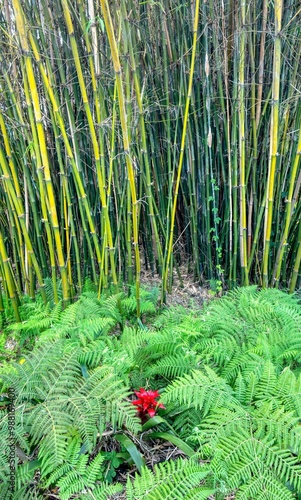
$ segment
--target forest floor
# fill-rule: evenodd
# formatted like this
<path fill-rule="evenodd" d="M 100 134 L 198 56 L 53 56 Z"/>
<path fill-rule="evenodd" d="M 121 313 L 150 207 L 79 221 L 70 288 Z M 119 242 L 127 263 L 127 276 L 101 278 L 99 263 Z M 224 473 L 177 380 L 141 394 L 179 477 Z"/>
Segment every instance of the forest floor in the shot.
<path fill-rule="evenodd" d="M 194 280 L 193 274 L 187 272 L 187 266 L 184 266 L 179 269 L 181 276 L 181 282 L 176 272 L 174 272 L 173 279 L 173 284 L 171 292 L 166 294 L 166 305 L 167 307 L 179 305 L 185 307 L 201 308 L 205 302 L 217 296 L 210 288 L 209 282 L 207 286 L 201 286 L 196 282 Z M 154 275 L 149 271 L 145 270 L 141 270 L 141 285 L 148 288 L 155 287 L 161 288 L 162 279 L 158 275 Z"/>

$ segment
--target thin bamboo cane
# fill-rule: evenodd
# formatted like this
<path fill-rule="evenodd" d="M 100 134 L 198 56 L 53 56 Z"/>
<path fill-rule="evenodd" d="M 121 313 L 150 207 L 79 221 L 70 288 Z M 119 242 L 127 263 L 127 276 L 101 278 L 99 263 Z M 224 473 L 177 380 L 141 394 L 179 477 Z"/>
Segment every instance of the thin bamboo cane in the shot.
<path fill-rule="evenodd" d="M 199 9 L 200 1 L 196 0 L 193 30 L 193 39 L 191 61 L 189 77 L 188 90 L 186 100 L 182 134 L 180 154 L 173 202 L 171 218 L 170 231 L 168 237 L 168 250 L 165 265 L 162 272 L 163 290 L 164 292 L 166 290 L 169 266 L 173 248 L 174 227 L 179 187 L 184 156 L 186 133 L 188 119 L 188 115 L 191 96 L 196 52 L 199 15 Z"/>
<path fill-rule="evenodd" d="M 237 108 L 238 86 L 238 77 L 237 58 L 234 56 L 233 67 L 233 75 L 234 79 L 232 93 L 233 98 L 232 121 L 231 139 L 232 175 L 232 194 L 231 192 L 233 207 L 233 248 L 232 267 L 230 268 L 229 279 L 230 286 L 233 287 L 237 286 L 237 271 L 238 249 L 238 227 L 239 223 L 238 216 L 238 167 L 237 138 L 237 124 L 238 112 Z M 234 45 L 237 51 L 238 42 L 237 38 L 239 37 L 235 33 L 234 40 Z"/>
<path fill-rule="evenodd" d="M 138 211 L 138 201 L 136 196 L 135 175 L 134 167 L 130 152 L 129 134 L 128 129 L 123 90 L 121 74 L 121 69 L 117 45 L 114 33 L 112 21 L 109 6 L 107 0 L 100 0 L 101 7 L 111 51 L 117 86 L 117 93 L 118 97 L 120 118 L 122 131 L 123 143 L 125 157 L 131 194 L 132 202 L 133 239 L 133 243 L 135 254 L 136 276 L 136 289 L 137 311 L 137 316 L 140 317 L 140 292 L 139 288 L 140 284 L 140 258 L 138 242 L 138 225 L 137 221 Z"/>
<path fill-rule="evenodd" d="M 152 236 L 152 241 L 155 255 L 158 263 L 159 269 L 162 267 L 162 250 L 157 226 L 155 218 L 153 205 L 154 205 L 153 193 L 151 188 L 152 186 L 150 168 L 146 136 L 146 130 L 144 118 L 144 114 L 141 91 L 137 71 L 132 41 L 130 39 L 131 35 L 129 28 L 126 10 L 125 9 L 125 4 L 123 1 L 121 4 L 123 18 L 125 19 L 126 36 L 130 41 L 129 46 L 129 51 L 131 63 L 131 69 L 133 76 L 137 102 L 139 113 L 139 119 L 141 138 L 142 154 L 143 162 L 145 167 L 146 187 L 146 192 L 148 200 L 149 214 L 151 224 Z"/>
<path fill-rule="evenodd" d="M 249 283 L 247 261 L 247 230 L 246 207 L 246 190 L 245 155 L 246 147 L 245 143 L 246 139 L 245 122 L 245 53 L 246 36 L 245 32 L 246 16 L 246 4 L 245 0 L 242 0 L 240 5 L 241 19 L 241 28 L 239 50 L 240 57 L 239 64 L 239 79 L 238 88 L 239 110 L 239 156 L 240 178 L 240 260 L 243 277 L 243 284 L 248 285 Z"/>
<path fill-rule="evenodd" d="M 274 47 L 273 85 L 272 98 L 272 114 L 270 132 L 270 156 L 268 178 L 268 187 L 266 203 L 265 224 L 264 246 L 263 261 L 263 286 L 268 286 L 269 262 L 270 241 L 271 237 L 272 222 L 274 198 L 274 188 L 276 165 L 278 153 L 278 129 L 279 107 L 280 69 L 281 71 L 281 28 L 282 6 L 283 8 L 282 0 L 275 0 L 274 7 L 275 22 Z"/>
<path fill-rule="evenodd" d="M 286 199 L 285 224 L 284 230 L 279 247 L 275 264 L 274 271 L 273 279 L 275 280 L 275 285 L 278 286 L 280 277 L 282 262 L 288 243 L 287 239 L 292 218 L 292 201 L 295 183 L 300 166 L 301 144 L 301 129 L 300 127 L 296 154 L 295 155 L 289 183 L 289 190 L 288 195 Z"/>
<path fill-rule="evenodd" d="M 58 261 L 62 279 L 63 297 L 66 304 L 69 300 L 69 287 L 67 274 L 64 259 L 59 227 L 54 192 L 51 177 L 44 129 L 36 82 L 29 50 L 29 46 L 27 38 L 22 8 L 19 0 L 13 0 L 13 4 L 16 18 L 16 24 L 20 39 L 21 46 L 24 53 L 24 63 L 28 79 L 28 84 L 30 89 L 35 118 L 42 164 L 45 181 L 48 200 L 49 205 L 48 208 L 57 249 Z"/>
<path fill-rule="evenodd" d="M 300 272 L 301 256 L 301 218 L 300 216 L 299 223 L 298 235 L 297 246 L 297 252 L 294 263 L 293 268 L 291 279 L 290 281 L 289 292 L 292 293 L 295 291 L 296 286 L 298 277 Z"/>
<path fill-rule="evenodd" d="M 9 297 L 11 301 L 13 308 L 15 316 L 16 321 L 18 322 L 20 321 L 20 317 L 18 305 L 18 301 L 14 284 L 14 282 L 9 265 L 9 260 L 4 243 L 2 232 L 0 230 L 0 253 L 3 266 L 4 270 L 5 280 L 7 286 Z"/>

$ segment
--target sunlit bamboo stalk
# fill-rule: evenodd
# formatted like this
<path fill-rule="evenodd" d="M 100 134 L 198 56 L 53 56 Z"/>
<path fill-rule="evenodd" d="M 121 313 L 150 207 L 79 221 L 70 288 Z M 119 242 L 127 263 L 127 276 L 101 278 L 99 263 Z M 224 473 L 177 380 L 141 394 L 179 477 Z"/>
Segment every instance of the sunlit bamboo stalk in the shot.
<path fill-rule="evenodd" d="M 242 278 L 245 285 L 249 284 L 247 261 L 247 226 L 246 203 L 246 147 L 245 143 L 246 139 L 245 120 L 245 57 L 246 35 L 245 31 L 246 17 L 246 4 L 245 0 L 242 0 L 240 4 L 241 20 L 240 18 L 241 26 L 239 49 L 240 58 L 239 65 L 239 79 L 238 88 L 239 110 L 239 156 L 240 178 L 240 258 L 243 277 Z"/>
<path fill-rule="evenodd" d="M 272 111 L 270 131 L 270 153 L 268 179 L 268 187 L 266 203 L 265 224 L 264 246 L 263 261 L 263 286 L 268 286 L 269 264 L 269 257 L 272 222 L 274 198 L 274 187 L 276 167 L 278 152 L 279 98 L 280 81 L 281 59 L 281 34 L 282 0 L 275 0 L 274 5 L 275 22 L 274 45 L 273 81 L 272 102 Z"/>
<path fill-rule="evenodd" d="M 126 113 L 123 87 L 122 82 L 122 72 L 120 64 L 118 50 L 113 27 L 109 6 L 107 0 L 100 0 L 103 15 L 112 56 L 116 80 L 117 86 L 117 93 L 118 97 L 120 118 L 122 131 L 123 143 L 126 164 L 131 194 L 132 202 L 133 239 L 133 243 L 135 255 L 136 277 L 136 289 L 137 311 L 137 316 L 140 316 L 140 293 L 139 289 L 140 285 L 140 255 L 138 243 L 138 201 L 136 196 L 135 173 L 133 162 L 131 157 L 127 119 Z"/>
<path fill-rule="evenodd" d="M 19 0 L 13 0 L 13 4 L 16 18 L 16 23 L 20 39 L 21 46 L 24 53 L 24 63 L 27 75 L 29 88 L 30 89 L 35 118 L 42 164 L 49 206 L 48 207 L 57 250 L 58 260 L 60 270 L 62 279 L 63 295 L 64 300 L 67 304 L 69 300 L 69 284 L 64 259 L 61 239 L 60 234 L 54 193 L 52 183 L 48 158 L 46 142 L 43 123 L 35 77 L 31 60 L 23 15 L 22 8 Z"/>
<path fill-rule="evenodd" d="M 186 132 L 188 120 L 188 115 L 191 96 L 194 72 L 195 61 L 197 41 L 197 36 L 199 17 L 199 0 L 196 0 L 195 4 L 195 8 L 193 30 L 193 39 L 191 60 L 189 76 L 189 80 L 184 114 L 182 134 L 180 154 L 176 181 L 173 202 L 169 235 L 168 236 L 168 248 L 167 255 L 162 274 L 162 279 L 163 285 L 162 284 L 163 293 L 166 289 L 168 276 L 169 266 L 173 248 L 174 236 L 174 227 L 178 195 L 185 148 Z"/>

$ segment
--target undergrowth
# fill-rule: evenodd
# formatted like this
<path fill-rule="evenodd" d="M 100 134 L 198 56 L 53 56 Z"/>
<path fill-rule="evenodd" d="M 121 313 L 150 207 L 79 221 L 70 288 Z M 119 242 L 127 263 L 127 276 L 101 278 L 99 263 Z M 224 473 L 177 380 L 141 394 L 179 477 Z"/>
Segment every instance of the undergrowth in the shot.
<path fill-rule="evenodd" d="M 201 310 L 188 310 L 182 307 L 156 310 L 157 290 L 143 291 L 141 303 L 142 319 L 137 323 L 135 316 L 135 294 L 118 293 L 99 298 L 88 284 L 79 300 L 63 310 L 61 304 L 44 306 L 25 299 L 21 308 L 22 323 L 7 325 L 4 333 L 5 339 L 15 338 L 16 350 L 9 354 L 3 341 L 1 371 L 0 498 L 9 498 L 8 435 L 8 391 L 13 389 L 15 413 L 14 437 L 16 444 L 16 484 L 11 499 L 56 498 L 102 499 L 123 498 L 130 500 L 191 499 L 224 498 L 234 491 L 236 500 L 301 499 L 301 306 L 296 298 L 274 289 L 259 290 L 255 287 L 237 289 L 221 299 L 212 301 Z M 159 391 L 164 408 L 142 425 L 133 406 L 134 392 L 141 387 Z M 177 459 L 166 458 L 152 467 L 145 452 L 149 442 L 163 443 L 167 440 L 178 450 Z M 121 481 L 121 470 L 127 475 L 127 482 Z"/>

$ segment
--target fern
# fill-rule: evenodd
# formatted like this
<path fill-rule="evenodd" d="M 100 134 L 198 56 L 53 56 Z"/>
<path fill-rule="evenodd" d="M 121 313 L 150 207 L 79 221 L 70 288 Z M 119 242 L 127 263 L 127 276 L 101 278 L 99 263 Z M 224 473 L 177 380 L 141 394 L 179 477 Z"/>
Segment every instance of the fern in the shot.
<path fill-rule="evenodd" d="M 18 444 L 28 453 L 37 446 L 41 477 L 46 479 L 64 466 L 70 445 L 75 435 L 77 446 L 84 446 L 89 453 L 94 449 L 97 440 L 108 424 L 117 429 L 125 424 L 130 431 L 137 433 L 140 428 L 140 423 L 135 415 L 135 408 L 126 400 L 129 392 L 126 386 L 116 376 L 111 366 L 101 366 L 87 371 L 87 378 L 83 377 L 80 363 L 81 349 L 70 345 L 63 340 L 59 340 L 36 349 L 27 357 L 22 365 L 16 365 L 16 373 L 2 376 L 4 393 L 6 387 L 14 387 L 16 394 L 16 436 Z M 4 469 L 7 464 L 6 456 L 7 426 L 2 425 L 0 434 L 1 442 L 0 456 L 4 457 Z M 81 483 L 77 482 L 76 489 L 81 489 Z M 3 418 L 7 423 L 7 413 Z"/>
<path fill-rule="evenodd" d="M 85 493 L 86 494 L 81 494 L 79 497 L 80 500 L 96 500 L 94 499 L 101 500 L 106 500 L 118 498 L 118 496 L 114 496 L 117 494 L 123 491 L 123 487 L 122 485 L 117 483 L 113 485 L 110 485 L 103 483 L 102 484 L 93 488 L 90 489 L 92 490 Z"/>
<path fill-rule="evenodd" d="M 70 441 L 66 450 L 66 453 L 63 465 L 59 467 L 50 475 L 44 485 L 48 487 L 52 484 L 59 486 L 60 496 L 61 500 L 68 500 L 73 495 L 87 488 L 92 488 L 97 479 L 102 479 L 103 472 L 101 466 L 104 460 L 100 453 L 88 464 L 89 456 L 81 451 L 80 442 L 75 438 Z"/>
<path fill-rule="evenodd" d="M 208 367 L 205 367 L 204 371 L 193 371 L 191 375 L 186 375 L 174 381 L 166 390 L 163 396 L 164 402 L 168 403 L 172 401 L 178 403 L 179 403 L 185 407 L 191 407 L 197 409 L 204 415 L 208 413 L 210 409 L 227 404 L 235 403 L 232 390 L 223 379 L 217 376 L 215 372 Z"/>
<path fill-rule="evenodd" d="M 221 497 L 234 491 L 238 499 L 290 499 L 301 490 L 301 427 L 299 423 L 301 411 L 301 308 L 296 298 L 275 290 L 258 290 L 255 286 L 235 290 L 222 299 L 210 302 L 201 313 L 178 308 L 165 309 L 150 325 L 158 294 L 151 290 L 141 294 L 143 314 L 149 314 L 147 327 L 135 319 L 136 300 L 134 290 L 98 298 L 92 284 L 88 283 L 80 299 L 63 310 L 61 304 L 44 306 L 25 299 L 22 309 L 22 323 L 13 325 L 10 330 L 23 342 L 29 338 L 31 352 L 19 363 L 0 369 L 3 399 L 8 387 L 14 387 L 16 395 L 16 414 L 15 437 L 24 457 L 16 463 L 16 498 L 39 498 L 41 490 L 57 486 L 59 498 L 87 498 L 108 499 L 124 489 L 120 484 L 107 485 L 104 480 L 101 450 L 103 444 L 102 437 L 124 427 L 143 452 L 143 433 L 140 437 L 141 426 L 130 400 L 133 390 L 143 386 L 160 390 L 166 409 L 157 421 L 161 430 L 172 432 L 199 452 L 194 459 L 170 461 L 155 466 L 153 471 L 144 467 L 141 475 L 127 481 L 126 494 L 128 499 L 204 499 L 215 492 Z M 8 425 L 7 413 L 3 408 L 0 412 L 0 497 L 6 498 L 8 488 L 7 439 Z"/>
<path fill-rule="evenodd" d="M 184 424 L 190 410 L 199 411 L 199 423 L 195 427 L 196 417 L 189 430 L 199 444 L 203 457 L 210 460 L 210 466 L 217 481 L 226 481 L 230 492 L 248 483 L 250 490 L 258 489 L 257 494 L 263 489 L 269 492 L 279 490 L 284 495 L 284 484 L 288 482 L 297 491 L 301 491 L 301 467 L 300 462 L 301 430 L 299 424 L 299 416 L 296 411 L 287 412 L 282 403 L 284 394 L 276 395 L 277 385 L 275 368 L 269 361 L 264 365 L 262 376 L 254 390 L 254 395 L 247 407 L 244 402 L 245 389 L 240 392 L 240 401 L 236 400 L 232 392 L 223 379 L 218 377 L 208 367 L 201 371 L 195 371 L 173 382 L 162 396 L 165 403 L 173 403 L 177 413 L 182 407 Z M 261 482 L 252 483 L 258 476 L 262 478 Z M 291 498 L 290 493 L 287 489 L 285 498 Z"/>
<path fill-rule="evenodd" d="M 214 489 L 199 485 L 210 473 L 208 467 L 199 464 L 192 460 L 185 460 L 179 459 L 176 461 L 171 461 L 156 465 L 153 472 L 144 467 L 140 476 L 136 475 L 134 482 L 128 480 L 126 489 L 127 495 L 127 500 L 168 500 L 181 499 L 186 500 L 191 499 L 206 500 L 208 496 L 214 493 Z"/>

